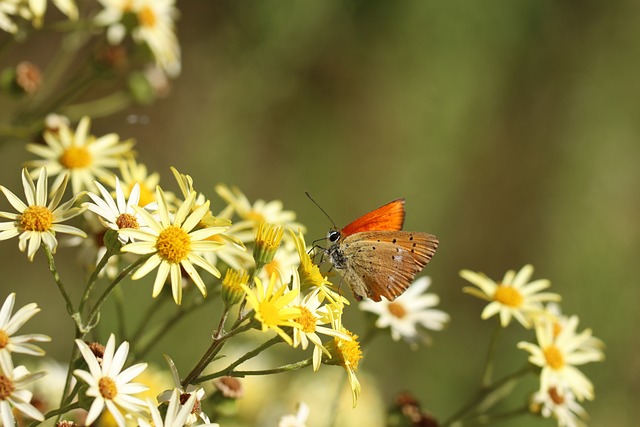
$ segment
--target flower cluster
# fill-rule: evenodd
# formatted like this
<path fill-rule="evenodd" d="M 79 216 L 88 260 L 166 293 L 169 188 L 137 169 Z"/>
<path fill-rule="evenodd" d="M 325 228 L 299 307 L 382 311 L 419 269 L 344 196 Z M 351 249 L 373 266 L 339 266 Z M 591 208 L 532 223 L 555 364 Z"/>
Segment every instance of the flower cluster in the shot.
<path fill-rule="evenodd" d="M 533 271 L 532 265 L 527 265 L 517 272 L 508 270 L 501 282 L 497 283 L 482 274 L 466 270 L 461 271 L 460 275 L 478 288 L 466 287 L 463 291 L 490 302 L 483 311 L 481 316 L 484 320 L 499 313 L 501 327 L 507 327 L 513 317 L 525 328 L 535 328 L 536 343 L 521 341 L 517 347 L 530 353 L 528 361 L 539 369 L 539 388 L 532 397 L 530 410 L 547 418 L 554 417 L 560 427 L 576 427 L 584 425 L 586 412 L 578 402 L 594 399 L 593 383 L 576 367 L 587 363 L 604 360 L 603 343 L 593 336 L 590 329 L 577 332 L 579 320 L 577 315 L 567 316 L 563 315 L 557 302 L 561 299 L 557 293 L 539 292 L 550 286 L 550 281 L 543 279 L 530 281 Z"/>
<path fill-rule="evenodd" d="M 171 80 L 181 74 L 181 49 L 176 30 L 176 0 L 52 0 L 59 13 L 47 14 L 49 0 L 0 0 L 0 31 L 5 32 L 1 50 L 25 53 L 24 43 L 38 38 L 28 36 L 44 30 L 59 32 L 65 49 L 41 71 L 31 57 L 0 70 L 0 92 L 18 98 L 19 111 L 3 120 L 0 138 L 20 140 L 31 157 L 21 170 L 21 195 L 0 184 L 9 207 L 0 209 L 0 241 L 16 238 L 19 249 L 32 263 L 42 251 L 75 331 L 68 367 L 48 360 L 33 370 L 34 359 L 46 354 L 39 344 L 53 340 L 45 334 L 16 332 L 41 309 L 32 302 L 14 312 L 16 293 L 9 293 L 0 309 L 0 426 L 26 425 L 55 421 L 57 425 L 219 426 L 240 413 L 238 400 L 252 394 L 271 395 L 246 388 L 246 378 L 307 369 L 308 376 L 320 377 L 334 365 L 342 379 L 334 401 L 317 410 L 313 398 L 297 402 L 295 414 L 267 414 L 270 425 L 303 427 L 316 412 L 328 413 L 342 399 L 371 412 L 375 389 L 361 368 L 366 348 L 381 330 L 389 330 L 392 341 L 406 343 L 413 351 L 432 341 L 427 331 L 442 331 L 450 321 L 449 314 L 438 308 L 440 297 L 429 291 L 432 279 L 404 268 L 385 285 L 401 277 L 404 292 L 392 301 L 363 300 L 354 308 L 341 292 L 342 279 L 336 280 L 322 262 L 325 256 L 340 258 L 342 247 L 333 240 L 331 249 L 306 246 L 304 226 L 280 200 L 251 200 L 238 188 L 219 183 L 209 195 L 198 187 L 191 176 L 171 167 L 176 192 L 160 181 L 160 174 L 138 160 L 134 140 L 92 130 L 92 119 L 148 104 L 169 93 Z M 476 425 L 525 413 L 555 419 L 559 427 L 583 427 L 587 414 L 582 403 L 595 399 L 594 386 L 580 367 L 604 359 L 603 344 L 589 329 L 579 330 L 579 316 L 562 314 L 557 293 L 549 292 L 550 280 L 532 280 L 533 266 L 527 265 L 495 281 L 481 273 L 462 269 L 460 276 L 472 284 L 462 291 L 487 302 L 479 318 L 498 318 L 478 393 L 447 421 L 440 423 L 408 392 L 402 393 L 388 414 L 388 425 Z M 149 365 L 150 353 L 179 323 L 202 307 L 211 322 L 203 335 L 195 328 L 173 348 L 190 354 L 207 347 L 191 368 L 181 375 L 170 356 L 164 354 L 169 370 Z M 527 367 L 494 382 L 493 373 L 499 332 L 514 324 L 536 335 L 512 347 Z M 533 371 L 538 380 L 524 407 L 507 413 L 492 413 L 498 401 L 511 393 L 517 381 Z M 83 289 L 70 289 L 54 262 L 64 247 L 78 246 L 80 273 L 73 278 L 86 277 Z M 288 363 L 274 366 L 267 350 L 278 343 L 287 350 Z M 147 282 L 146 298 L 130 299 L 125 282 Z M 351 325 L 347 310 L 363 315 L 366 328 Z M 126 120 L 143 123 L 149 118 L 131 114 Z M 115 307 L 116 319 L 105 323 L 109 309 Z M 387 253 L 394 262 L 402 262 L 403 256 Z M 256 370 L 244 362 L 263 363 Z"/>

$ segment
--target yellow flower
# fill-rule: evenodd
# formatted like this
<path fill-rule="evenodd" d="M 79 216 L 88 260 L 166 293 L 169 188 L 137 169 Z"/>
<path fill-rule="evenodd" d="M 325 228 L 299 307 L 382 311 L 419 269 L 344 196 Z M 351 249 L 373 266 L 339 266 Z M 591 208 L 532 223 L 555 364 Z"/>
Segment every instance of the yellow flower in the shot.
<path fill-rule="evenodd" d="M 322 275 L 317 265 L 313 263 L 307 250 L 303 234 L 300 229 L 297 236 L 292 230 L 290 230 L 294 240 L 300 260 L 298 271 L 300 277 L 301 289 L 313 289 L 318 288 L 320 293 L 320 297 L 329 299 L 332 304 L 342 307 L 344 304 L 349 305 L 349 300 L 339 294 L 332 289 L 332 283 L 328 281 L 327 277 Z"/>
<path fill-rule="evenodd" d="M 260 224 L 256 235 L 253 253 L 256 264 L 256 268 L 259 270 L 272 261 L 280 245 L 283 234 L 283 227 L 264 222 Z"/>
<path fill-rule="evenodd" d="M 304 296 L 300 293 L 293 303 L 293 307 L 298 307 L 302 313 L 295 321 L 302 326 L 293 330 L 293 344 L 295 348 L 300 344 L 303 350 L 308 347 L 309 342 L 314 343 L 313 358 L 313 368 L 316 372 L 320 366 L 323 352 L 327 357 L 331 358 L 329 351 L 324 347 L 319 334 L 340 338 L 344 340 L 349 340 L 352 338 L 347 334 L 342 332 L 331 327 L 322 326 L 328 324 L 333 325 L 335 319 L 342 317 L 342 306 L 338 307 L 330 303 L 323 305 L 318 296 L 319 289 L 317 288 Z M 292 286 L 293 289 L 300 289 L 300 284 L 299 274 L 293 267 Z"/>
<path fill-rule="evenodd" d="M 323 360 L 325 364 L 342 366 L 347 372 L 352 393 L 353 405 L 355 409 L 361 390 L 361 386 L 355 374 L 358 368 L 359 362 L 362 358 L 362 351 L 358 340 L 358 336 L 349 331 L 341 325 L 341 319 L 337 319 L 334 323 L 334 328 L 351 338 L 347 340 L 339 337 L 335 337 L 328 347 L 328 349 L 331 355 L 331 359 Z"/>
<path fill-rule="evenodd" d="M 115 132 L 98 138 L 89 134 L 90 118 L 86 116 L 80 120 L 75 132 L 63 123 L 56 133 L 48 130 L 43 133 L 46 145 L 36 144 L 27 144 L 27 150 L 43 158 L 27 162 L 28 167 L 45 167 L 49 176 L 59 175 L 53 186 L 58 185 L 68 173 L 74 195 L 83 189 L 94 189 L 94 179 L 111 178 L 112 173 L 107 170 L 116 166 L 122 158 L 130 153 L 133 145 L 131 140 L 121 141 Z"/>
<path fill-rule="evenodd" d="M 246 285 L 249 280 L 249 276 L 245 270 L 236 270 L 229 268 L 226 272 L 225 276 L 222 282 L 222 298 L 225 303 L 230 306 L 240 303 L 242 300 L 244 295 L 244 291 L 241 286 L 242 284 Z"/>
<path fill-rule="evenodd" d="M 265 290 L 262 281 L 258 278 L 255 279 L 256 289 L 251 289 L 245 284 L 240 285 L 245 292 L 247 301 L 254 311 L 254 318 L 262 323 L 262 331 L 273 330 L 286 342 L 290 345 L 294 345 L 292 339 L 281 327 L 285 327 L 300 328 L 301 326 L 294 321 L 302 314 L 300 308 L 290 306 L 291 303 L 297 296 L 299 292 L 296 288 L 287 292 L 288 286 L 280 286 L 276 291 L 275 286 L 277 279 L 275 273 L 269 281 L 268 285 Z"/>
<path fill-rule="evenodd" d="M 59 224 L 84 212 L 85 208 L 72 207 L 77 199 L 81 194 L 76 194 L 73 198 L 59 206 L 62 197 L 65 191 L 67 183 L 67 176 L 62 174 L 62 179 L 58 186 L 55 186 L 50 197 L 48 195 L 46 170 L 43 168 L 39 170 L 39 175 L 36 186 L 25 168 L 22 172 L 22 180 L 26 198 L 28 204 L 23 203 L 16 195 L 2 185 L 0 189 L 18 213 L 0 212 L 0 217 L 12 220 L 12 222 L 0 223 L 0 241 L 19 235 L 19 248 L 23 253 L 26 249 L 29 260 L 33 260 L 36 252 L 43 242 L 54 254 L 57 247 L 56 233 L 67 233 L 86 238 L 86 233 L 75 227 Z"/>
<path fill-rule="evenodd" d="M 220 277 L 220 271 L 195 252 L 214 251 L 220 248 L 223 243 L 206 240 L 211 236 L 223 231 L 228 227 L 210 227 L 194 230 L 208 210 L 208 202 L 191 212 L 196 195 L 192 193 L 182 204 L 172 219 L 163 191 L 157 186 L 156 195 L 158 202 L 159 221 L 139 206 L 133 207 L 151 230 L 133 229 L 121 229 L 119 233 L 136 241 L 121 248 L 123 252 L 130 252 L 142 255 L 153 254 L 132 276 L 133 281 L 139 279 L 158 267 L 158 272 L 154 283 L 152 296 L 157 298 L 163 287 L 166 279 L 170 275 L 174 300 L 177 304 L 181 304 L 182 294 L 182 282 L 181 267 L 187 272 L 202 294 L 206 296 L 207 292 L 205 284 L 193 265 L 199 266 L 216 277 Z"/>

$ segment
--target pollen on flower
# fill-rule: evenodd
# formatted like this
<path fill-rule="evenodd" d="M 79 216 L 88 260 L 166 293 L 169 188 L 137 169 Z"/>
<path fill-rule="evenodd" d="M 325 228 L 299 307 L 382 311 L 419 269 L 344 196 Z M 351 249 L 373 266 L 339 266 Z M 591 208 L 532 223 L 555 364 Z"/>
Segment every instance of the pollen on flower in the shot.
<path fill-rule="evenodd" d="M 11 396 L 15 389 L 15 385 L 13 381 L 5 376 L 0 375 L 0 401 L 4 401 Z"/>
<path fill-rule="evenodd" d="M 561 405 L 563 404 L 565 400 L 563 396 L 559 394 L 556 388 L 552 387 L 548 389 L 548 392 L 549 396 L 553 402 L 557 405 Z"/>
<path fill-rule="evenodd" d="M 258 269 L 260 269 L 265 265 L 269 264 L 273 259 L 280 245 L 284 230 L 283 227 L 263 222 L 259 226 L 255 240 L 255 245 L 253 253 Z"/>
<path fill-rule="evenodd" d="M 199 414 L 201 411 L 201 407 L 200 400 L 196 397 L 194 405 L 191 412 L 193 414 Z M 182 393 L 180 396 L 180 404 L 183 405 L 188 401 L 191 396 L 191 393 Z"/>
<path fill-rule="evenodd" d="M 503 285 L 498 285 L 494 294 L 493 299 L 507 306 L 516 308 L 521 306 L 524 300 L 523 296 L 519 291 L 512 287 Z"/>
<path fill-rule="evenodd" d="M 155 27 L 157 22 L 157 18 L 155 12 L 148 6 L 144 6 L 138 13 L 138 19 L 141 26 L 149 28 Z"/>
<path fill-rule="evenodd" d="M 136 229 L 139 228 L 139 224 L 135 216 L 125 213 L 120 215 L 119 215 L 117 219 L 116 220 L 116 225 L 117 225 L 119 229 L 130 228 Z"/>
<path fill-rule="evenodd" d="M 267 301 L 260 302 L 259 313 L 263 323 L 269 326 L 276 326 L 280 319 L 278 308 L 271 302 Z"/>
<path fill-rule="evenodd" d="M 176 264 L 187 258 L 191 251 L 191 239 L 187 232 L 173 224 L 163 230 L 159 235 L 156 244 L 156 248 L 158 251 L 158 255 L 165 261 Z"/>
<path fill-rule="evenodd" d="M 301 311 L 301 315 L 294 321 L 302 326 L 301 330 L 305 333 L 311 333 L 315 332 L 316 328 L 316 323 L 317 319 L 310 310 L 303 306 L 299 306 Z"/>
<path fill-rule="evenodd" d="M 25 209 L 20 218 L 20 224 L 24 230 L 29 231 L 43 232 L 49 230 L 53 222 L 53 214 L 49 209 L 43 206 L 33 205 Z"/>
<path fill-rule="evenodd" d="M 8 345 L 9 341 L 9 336 L 4 330 L 0 330 L 0 349 L 2 349 L 4 348 Z"/>
<path fill-rule="evenodd" d="M 350 341 L 343 340 L 339 338 L 334 339 L 339 341 L 338 349 L 340 349 L 340 353 L 345 366 L 349 366 L 356 370 L 360 361 L 362 357 L 362 352 L 360 346 L 360 344 L 357 340 L 358 336 L 346 330 L 342 331 L 346 333 L 353 339 Z"/>
<path fill-rule="evenodd" d="M 117 395 L 117 389 L 115 381 L 109 377 L 103 377 L 99 380 L 98 387 L 101 395 L 106 399 L 113 400 Z"/>
<path fill-rule="evenodd" d="M 83 147 L 68 147 L 64 152 L 59 159 L 60 164 L 65 168 L 68 169 L 84 168 L 92 164 L 92 157 L 90 153 L 87 148 Z"/>
<path fill-rule="evenodd" d="M 400 303 L 396 302 L 392 302 L 388 304 L 388 310 L 390 314 L 399 319 L 403 318 L 407 315 L 407 311 L 405 307 Z"/>
<path fill-rule="evenodd" d="M 557 370 L 561 369 L 565 365 L 563 356 L 559 348 L 554 345 L 549 345 L 551 346 L 546 347 L 543 352 L 547 363 L 552 369 Z"/>

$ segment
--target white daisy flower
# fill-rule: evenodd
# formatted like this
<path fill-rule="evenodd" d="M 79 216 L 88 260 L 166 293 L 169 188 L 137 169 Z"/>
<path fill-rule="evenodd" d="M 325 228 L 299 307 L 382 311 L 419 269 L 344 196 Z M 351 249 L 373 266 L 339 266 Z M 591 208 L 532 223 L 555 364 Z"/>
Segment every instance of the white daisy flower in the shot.
<path fill-rule="evenodd" d="M 9 357 L 10 353 L 20 353 L 38 356 L 43 356 L 46 352 L 31 342 L 50 342 L 51 338 L 47 335 L 39 334 L 14 335 L 24 324 L 36 314 L 40 312 L 40 308 L 34 302 L 21 307 L 12 317 L 12 313 L 15 301 L 15 293 L 11 293 L 6 298 L 0 310 L 0 357 Z"/>
<path fill-rule="evenodd" d="M 124 15 L 131 14 L 137 19 L 137 24 L 132 30 L 132 37 L 138 43 L 145 43 L 153 54 L 157 65 L 171 77 L 175 77 L 180 74 L 181 69 L 180 48 L 175 32 L 175 20 L 178 14 L 175 5 L 175 0 L 99 0 L 104 8 L 95 18 L 95 22 L 99 25 L 108 27 L 107 38 L 111 44 L 120 44 L 125 37 L 127 30 L 123 22 Z"/>
<path fill-rule="evenodd" d="M 98 138 L 89 134 L 90 118 L 86 116 L 81 119 L 74 133 L 74 131 L 64 124 L 55 132 L 47 130 L 43 134 L 46 144 L 27 144 L 27 150 L 43 158 L 27 162 L 27 167 L 45 167 L 49 176 L 59 175 L 54 185 L 57 185 L 68 173 L 74 194 L 84 189 L 94 189 L 94 179 L 110 178 L 112 173 L 107 169 L 117 167 L 122 158 L 130 154 L 133 144 L 131 140 L 121 141 L 116 133 L 111 133 Z"/>
<path fill-rule="evenodd" d="M 175 387 L 172 389 L 163 391 L 156 397 L 159 403 L 168 402 L 170 407 L 176 393 L 178 394 L 178 402 L 179 404 L 186 399 L 189 401 L 193 400 L 193 403 L 181 425 L 187 426 L 191 426 L 197 423 L 200 418 L 205 425 L 209 425 L 210 421 L 209 417 L 202 411 L 201 402 L 204 400 L 205 392 L 203 388 L 189 384 L 186 389 L 182 387 L 179 374 L 173 361 L 169 356 L 165 354 L 165 359 L 169 365 Z M 184 407 L 189 405 L 185 402 Z"/>
<path fill-rule="evenodd" d="M 227 226 L 196 228 L 209 209 L 208 202 L 192 211 L 196 193 L 192 193 L 181 205 L 175 215 L 171 218 L 167 202 L 162 190 L 157 186 L 156 193 L 160 221 L 138 206 L 133 208 L 141 215 L 150 230 L 121 229 L 120 233 L 126 237 L 133 238 L 136 242 L 125 245 L 121 250 L 141 255 L 151 254 L 150 258 L 131 276 L 133 280 L 140 279 L 158 267 L 158 271 L 153 288 L 152 296 L 157 298 L 163 287 L 166 280 L 170 275 L 174 300 L 177 304 L 181 304 L 182 294 L 182 281 L 181 266 L 186 271 L 202 294 L 206 297 L 207 291 L 204 282 L 193 265 L 199 266 L 216 277 L 220 277 L 220 271 L 196 253 L 206 251 L 215 251 L 221 247 L 222 243 L 206 240 L 211 236 L 226 230 Z"/>
<path fill-rule="evenodd" d="M 151 423 L 146 420 L 139 418 L 138 421 L 139 426 L 144 427 L 179 427 L 188 426 L 188 420 L 195 405 L 197 400 L 195 395 L 191 395 L 185 403 L 181 404 L 182 396 L 178 390 L 174 389 L 169 400 L 165 417 L 163 418 L 153 401 L 148 400 L 148 405 L 151 415 L 150 419 Z M 219 427 L 219 424 L 206 422 L 200 426 Z"/>
<path fill-rule="evenodd" d="M 367 299 L 359 304 L 360 309 L 377 314 L 376 327 L 381 328 L 390 327 L 392 339 L 396 341 L 402 339 L 414 346 L 419 341 L 428 341 L 428 337 L 418 330 L 418 325 L 431 330 L 442 330 L 444 326 L 450 319 L 449 315 L 443 311 L 432 308 L 439 304 L 439 297 L 432 293 L 425 293 L 431 283 L 431 279 L 427 277 L 421 277 L 413 282 L 405 292 L 393 301 L 384 300 L 377 302 Z"/>
<path fill-rule="evenodd" d="M 15 426 L 14 410 L 20 412 L 32 419 L 39 421 L 44 421 L 44 415 L 30 403 L 33 394 L 25 387 L 46 374 L 43 372 L 31 373 L 23 366 L 13 367 L 12 358 L 0 357 L 0 420 L 4 426 Z"/>
<path fill-rule="evenodd" d="M 43 167 L 39 172 L 39 175 L 36 186 L 25 168 L 22 172 L 22 180 L 27 204 L 23 203 L 18 197 L 4 186 L 0 186 L 0 190 L 4 193 L 10 203 L 19 213 L 0 212 L 0 217 L 12 220 L 12 222 L 0 223 L 0 240 L 5 240 L 19 235 L 19 248 L 23 253 L 26 249 L 29 260 L 33 260 L 36 252 L 43 242 L 54 254 L 57 247 L 56 233 L 66 233 L 86 238 L 86 233 L 75 227 L 59 224 L 82 213 L 84 208 L 72 208 L 80 194 L 76 194 L 73 198 L 59 206 L 62 197 L 65 191 L 67 183 L 67 175 L 64 175 L 58 186 L 54 186 L 47 205 L 48 194 L 47 185 L 48 180 L 46 171 Z"/>
<path fill-rule="evenodd" d="M 129 194 L 128 200 L 126 200 L 118 178 L 115 176 L 115 181 L 116 201 L 112 196 L 98 181 L 94 182 L 99 190 L 102 197 L 89 191 L 87 194 L 94 203 L 87 202 L 82 205 L 97 215 L 100 222 L 107 228 L 117 231 L 125 228 L 138 229 L 143 225 L 141 217 L 132 207 L 138 205 L 140 194 L 140 188 L 137 183 Z M 118 237 L 122 243 L 126 243 L 131 239 L 119 234 Z"/>
<path fill-rule="evenodd" d="M 125 427 L 125 415 L 139 414 L 145 411 L 147 406 L 143 400 L 130 395 L 145 392 L 149 388 L 142 384 L 130 382 L 147 368 L 147 363 L 139 363 L 122 371 L 129 351 L 129 344 L 125 341 L 115 350 L 115 336 L 111 333 L 100 361 L 85 342 L 76 338 L 77 344 L 84 359 L 88 366 L 89 371 L 77 369 L 73 371 L 74 375 L 88 384 L 89 388 L 85 392 L 86 396 L 95 398 L 88 412 L 85 424 L 90 425 L 99 417 L 106 407 L 113 417 L 119 427 Z"/>
<path fill-rule="evenodd" d="M 306 423 L 308 419 L 310 411 L 309 406 L 305 403 L 301 401 L 296 406 L 296 414 L 289 414 L 281 417 L 278 423 L 278 427 L 306 427 Z"/>
<path fill-rule="evenodd" d="M 518 348 L 525 350 L 530 353 L 529 362 L 542 368 L 540 391 L 548 390 L 556 384 L 561 383 L 566 384 L 579 400 L 587 399 L 591 401 L 594 397 L 593 385 L 589 379 L 579 370 L 575 367 L 591 362 L 604 360 L 604 355 L 600 350 L 583 344 L 591 342 L 592 336 L 591 329 L 586 329 L 577 335 L 576 330 L 579 320 L 575 315 L 570 317 L 568 322 L 556 336 L 553 318 L 541 316 L 537 319 L 535 328 L 537 344 L 525 342 L 518 343 Z"/>
<path fill-rule="evenodd" d="M 543 312 L 542 302 L 558 301 L 562 298 L 558 294 L 540 291 L 549 287 L 551 283 L 545 279 L 540 279 L 529 283 L 533 270 L 532 265 L 526 265 L 518 272 L 511 270 L 506 273 L 502 281 L 497 283 L 480 273 L 464 270 L 460 272 L 461 277 L 467 280 L 478 288 L 466 287 L 462 289 L 466 293 L 491 302 L 484 309 L 481 316 L 482 319 L 487 319 L 499 313 L 501 325 L 507 327 L 513 317 L 523 326 L 527 329 L 531 327 L 531 321 L 534 316 Z"/>
<path fill-rule="evenodd" d="M 577 402 L 574 395 L 568 387 L 560 385 L 553 385 L 549 389 L 539 391 L 534 394 L 532 398 L 532 406 L 535 411 L 540 413 L 543 417 L 548 418 L 552 417 L 556 419 L 559 427 L 587 427 L 583 420 L 587 419 L 587 414 L 583 407 Z"/>

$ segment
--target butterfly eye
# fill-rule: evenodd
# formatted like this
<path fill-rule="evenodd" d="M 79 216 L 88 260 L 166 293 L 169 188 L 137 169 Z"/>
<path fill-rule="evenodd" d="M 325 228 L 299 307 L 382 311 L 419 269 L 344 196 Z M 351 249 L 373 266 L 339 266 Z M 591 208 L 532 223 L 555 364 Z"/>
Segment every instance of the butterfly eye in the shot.
<path fill-rule="evenodd" d="M 330 230 L 327 234 L 327 239 L 330 243 L 334 243 L 338 241 L 340 239 L 341 235 L 339 231 L 337 230 Z"/>

